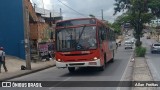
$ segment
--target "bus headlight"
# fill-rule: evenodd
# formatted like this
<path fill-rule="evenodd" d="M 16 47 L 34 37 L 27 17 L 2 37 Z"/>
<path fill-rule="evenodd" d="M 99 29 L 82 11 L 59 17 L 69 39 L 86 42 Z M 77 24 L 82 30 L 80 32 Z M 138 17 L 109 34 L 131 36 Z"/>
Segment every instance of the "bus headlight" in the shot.
<path fill-rule="evenodd" d="M 99 58 L 95 57 L 94 56 L 93 60 L 97 60 Z"/>
<path fill-rule="evenodd" d="M 60 62 L 61 62 L 61 59 L 56 60 Z"/>

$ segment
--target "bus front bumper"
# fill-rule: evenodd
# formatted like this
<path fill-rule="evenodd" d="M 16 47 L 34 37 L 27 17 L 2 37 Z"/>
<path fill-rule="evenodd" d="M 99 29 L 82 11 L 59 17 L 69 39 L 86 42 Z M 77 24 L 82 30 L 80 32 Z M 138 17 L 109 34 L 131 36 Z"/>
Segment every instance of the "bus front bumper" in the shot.
<path fill-rule="evenodd" d="M 99 59 L 92 61 L 78 62 L 60 62 L 56 61 L 56 66 L 57 68 L 61 68 L 74 67 L 100 67 L 101 66 L 100 59 Z"/>

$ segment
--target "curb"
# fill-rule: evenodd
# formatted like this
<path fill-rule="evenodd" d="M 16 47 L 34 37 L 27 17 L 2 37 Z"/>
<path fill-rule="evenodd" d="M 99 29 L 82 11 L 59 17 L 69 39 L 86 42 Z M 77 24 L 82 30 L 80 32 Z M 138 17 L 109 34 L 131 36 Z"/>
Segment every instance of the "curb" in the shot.
<path fill-rule="evenodd" d="M 15 75 L 8 77 L 0 79 L 0 81 L 6 81 L 11 79 L 16 78 L 23 76 L 28 75 L 32 73 L 38 72 L 44 70 L 55 66 L 55 63 L 54 65 L 50 65 L 45 67 L 39 68 L 37 70 L 37 68 L 27 71 L 26 72 Z M 25 71 L 25 70 L 24 69 L 24 71 Z"/>

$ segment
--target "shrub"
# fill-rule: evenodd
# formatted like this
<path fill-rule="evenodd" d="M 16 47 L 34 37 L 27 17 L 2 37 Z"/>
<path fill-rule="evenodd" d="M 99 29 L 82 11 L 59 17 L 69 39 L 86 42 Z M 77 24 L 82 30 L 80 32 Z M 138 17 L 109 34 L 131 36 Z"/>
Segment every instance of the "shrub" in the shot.
<path fill-rule="evenodd" d="M 146 48 L 141 46 L 137 47 L 136 46 L 135 53 L 138 58 L 139 57 L 144 57 L 146 53 Z"/>

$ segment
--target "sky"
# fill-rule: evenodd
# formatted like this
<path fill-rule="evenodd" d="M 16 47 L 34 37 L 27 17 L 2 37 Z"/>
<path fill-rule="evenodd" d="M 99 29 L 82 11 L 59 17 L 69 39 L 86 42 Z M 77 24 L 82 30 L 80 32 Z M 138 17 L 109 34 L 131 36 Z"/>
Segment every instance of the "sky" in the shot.
<path fill-rule="evenodd" d="M 103 8 L 103 12 L 104 20 L 106 20 L 112 23 L 116 18 L 118 16 L 122 14 L 123 13 L 118 13 L 117 15 L 113 16 L 114 10 L 114 6 L 115 0 L 31 0 L 31 2 L 36 4 L 36 7 L 43 8 L 44 6 L 44 8 L 52 11 L 56 13 L 56 14 L 60 14 L 60 7 L 62 11 L 62 15 L 64 19 L 78 18 L 89 17 L 90 14 L 94 15 L 96 18 L 101 19 L 102 17 L 101 11 Z M 66 7 L 69 6 L 70 8 Z M 68 6 L 65 6 L 66 5 Z"/>

